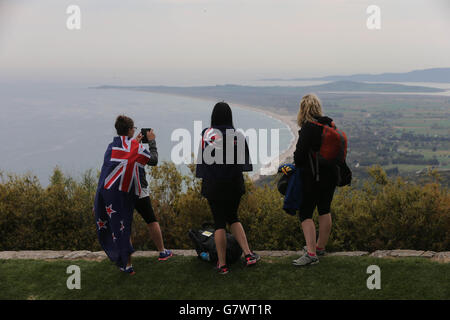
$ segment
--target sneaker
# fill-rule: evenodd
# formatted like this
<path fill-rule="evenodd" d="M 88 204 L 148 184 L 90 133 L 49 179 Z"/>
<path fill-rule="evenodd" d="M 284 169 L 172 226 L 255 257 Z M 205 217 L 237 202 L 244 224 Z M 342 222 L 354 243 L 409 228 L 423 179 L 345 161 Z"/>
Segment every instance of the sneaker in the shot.
<path fill-rule="evenodd" d="M 319 263 L 319 260 L 317 256 L 311 256 L 307 253 L 304 254 L 304 255 L 295 260 L 293 260 L 293 265 L 297 266 L 301 266 L 314 265 Z"/>
<path fill-rule="evenodd" d="M 246 266 L 250 266 L 256 264 L 256 262 L 260 260 L 260 256 L 259 255 L 252 252 L 251 253 L 245 256 L 245 262 Z"/>
<path fill-rule="evenodd" d="M 132 265 L 130 266 L 125 267 L 127 268 L 120 267 L 120 270 L 123 272 L 131 274 L 129 275 L 134 275 L 137 273 L 134 270 Z"/>
<path fill-rule="evenodd" d="M 326 250 L 325 249 L 321 249 L 319 250 L 316 246 L 316 255 L 319 256 L 324 256 L 326 252 Z M 304 246 L 303 249 L 306 254 L 307 251 L 307 246 Z"/>
<path fill-rule="evenodd" d="M 169 259 L 169 258 L 173 256 L 173 254 L 171 250 L 168 250 L 166 249 L 162 252 L 160 252 L 158 260 L 161 261 L 165 261 Z"/>
<path fill-rule="evenodd" d="M 226 264 L 219 267 L 218 263 L 217 265 L 217 269 L 216 267 L 218 273 L 223 275 L 228 273 L 229 271 L 229 269 L 227 265 Z"/>

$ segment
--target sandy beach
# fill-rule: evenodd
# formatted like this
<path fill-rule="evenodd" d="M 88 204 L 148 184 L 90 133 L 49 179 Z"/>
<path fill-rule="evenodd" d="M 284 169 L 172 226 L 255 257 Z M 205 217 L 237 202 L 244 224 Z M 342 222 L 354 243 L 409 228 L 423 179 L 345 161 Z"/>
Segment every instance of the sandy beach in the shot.
<path fill-rule="evenodd" d="M 278 114 L 267 110 L 263 108 L 259 108 L 255 106 L 252 106 L 240 104 L 232 104 L 232 106 L 247 109 L 265 114 L 266 116 L 271 117 L 280 121 L 286 125 L 290 131 L 293 137 L 289 143 L 289 147 L 282 152 L 278 157 L 278 161 L 274 160 L 268 167 L 272 166 L 278 168 L 279 164 L 286 162 L 287 158 L 292 157 L 295 150 L 297 139 L 298 141 L 298 134 L 297 115 L 288 115 Z M 252 181 L 258 180 L 262 176 L 258 173 L 254 173 L 251 177 Z M 277 172 L 272 172 L 273 175 Z"/>

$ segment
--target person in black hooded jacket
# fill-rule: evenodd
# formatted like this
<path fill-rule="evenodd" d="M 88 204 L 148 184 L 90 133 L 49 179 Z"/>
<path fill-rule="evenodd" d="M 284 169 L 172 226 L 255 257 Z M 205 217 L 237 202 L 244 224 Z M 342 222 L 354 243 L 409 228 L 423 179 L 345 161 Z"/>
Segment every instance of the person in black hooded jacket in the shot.
<path fill-rule="evenodd" d="M 218 255 L 218 263 L 217 268 L 219 273 L 224 274 L 228 273 L 229 268 L 226 264 L 226 234 L 225 227 L 228 222 L 232 233 L 243 250 L 247 266 L 253 265 L 259 260 L 259 256 L 250 250 L 244 229 L 238 219 L 237 213 L 241 197 L 245 192 L 243 172 L 252 170 L 247 143 L 244 136 L 234 129 L 231 109 L 227 103 L 219 102 L 214 107 L 211 117 L 211 126 L 202 131 L 202 138 L 196 165 L 196 177 L 202 178 L 201 194 L 208 200 L 214 219 L 215 231 L 214 237 Z"/>
<path fill-rule="evenodd" d="M 317 264 L 319 261 L 317 256 L 325 254 L 325 247 L 331 231 L 332 218 L 331 217 L 330 208 L 337 182 L 337 173 L 335 168 L 330 166 L 326 166 L 316 163 L 310 153 L 319 151 L 321 143 L 321 138 L 323 127 L 313 122 L 331 126 L 332 119 L 323 115 L 322 112 L 321 102 L 317 96 L 313 94 L 308 94 L 303 97 L 300 103 L 300 109 L 297 118 L 298 125 L 301 127 L 298 140 L 294 154 L 294 162 L 296 167 L 302 168 L 302 199 L 299 211 L 299 215 L 306 242 L 305 250 L 305 254 L 292 262 L 295 265 L 301 266 L 313 264 Z M 316 230 L 314 222 L 312 219 L 313 213 L 317 206 L 319 217 L 319 236 L 316 243 Z"/>

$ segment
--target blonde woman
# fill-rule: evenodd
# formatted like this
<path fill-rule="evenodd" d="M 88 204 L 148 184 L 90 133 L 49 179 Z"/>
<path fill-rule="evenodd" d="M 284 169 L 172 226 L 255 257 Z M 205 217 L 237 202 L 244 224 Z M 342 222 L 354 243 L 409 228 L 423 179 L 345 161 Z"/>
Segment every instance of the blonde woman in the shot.
<path fill-rule="evenodd" d="M 336 186 L 337 174 L 335 167 L 320 165 L 313 156 L 313 153 L 319 151 L 321 143 L 321 138 L 323 129 L 323 125 L 332 125 L 332 119 L 323 115 L 321 103 L 318 97 L 313 94 L 307 94 L 301 99 L 299 113 L 298 111 L 297 121 L 300 128 L 298 140 L 294 154 L 294 163 L 297 168 L 302 168 L 302 200 L 299 211 L 299 215 L 306 242 L 305 251 L 304 255 L 292 262 L 297 266 L 305 266 L 319 263 L 318 256 L 325 254 L 325 249 L 331 230 L 332 220 L 330 212 L 330 207 Z M 316 227 L 312 219 L 313 213 L 317 206 L 319 217 L 319 236 L 316 242 Z"/>

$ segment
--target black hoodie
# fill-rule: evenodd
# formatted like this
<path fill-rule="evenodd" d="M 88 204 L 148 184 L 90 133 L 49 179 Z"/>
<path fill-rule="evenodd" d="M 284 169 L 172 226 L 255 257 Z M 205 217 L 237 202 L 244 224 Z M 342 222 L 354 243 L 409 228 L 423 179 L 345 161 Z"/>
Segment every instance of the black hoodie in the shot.
<path fill-rule="evenodd" d="M 310 187 L 312 183 L 314 183 L 314 178 L 308 155 L 310 151 L 314 152 L 319 151 L 321 143 L 321 138 L 323 127 L 307 121 L 299 131 L 299 137 L 294 154 L 294 162 L 296 167 L 300 167 L 304 169 L 303 180 L 305 187 Z M 335 167 L 330 167 L 319 165 L 319 185 L 336 185 L 337 173 Z M 316 117 L 317 121 L 322 124 L 326 124 L 331 125 L 332 119 L 323 115 L 322 117 Z"/>

